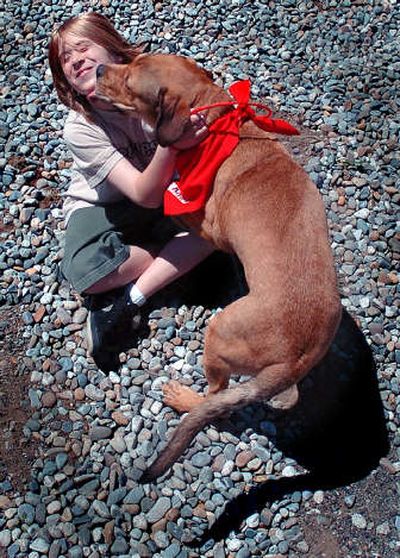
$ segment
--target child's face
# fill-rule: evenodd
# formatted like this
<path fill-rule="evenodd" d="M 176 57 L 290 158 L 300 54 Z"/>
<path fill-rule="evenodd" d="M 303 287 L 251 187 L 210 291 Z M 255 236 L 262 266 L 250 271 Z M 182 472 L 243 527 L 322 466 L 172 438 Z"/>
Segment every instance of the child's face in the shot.
<path fill-rule="evenodd" d="M 62 45 L 60 55 L 60 61 L 66 78 L 74 90 L 90 99 L 94 92 L 96 83 L 96 68 L 101 64 L 115 63 L 116 61 L 106 49 L 90 40 L 72 33 L 66 33 L 63 37 Z"/>

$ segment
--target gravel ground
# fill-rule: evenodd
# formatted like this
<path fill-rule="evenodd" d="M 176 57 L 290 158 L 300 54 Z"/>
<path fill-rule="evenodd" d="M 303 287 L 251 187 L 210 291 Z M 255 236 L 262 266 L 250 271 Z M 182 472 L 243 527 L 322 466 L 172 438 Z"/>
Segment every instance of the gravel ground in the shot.
<path fill-rule="evenodd" d="M 2 427 L 0 481 L 0 555 L 78 558 L 82 556 L 217 557 L 284 556 L 394 558 L 399 551 L 400 514 L 395 484 L 400 468 L 400 371 L 398 272 L 400 245 L 396 222 L 398 216 L 400 43 L 400 8 L 395 0 L 293 1 L 223 0 L 125 3 L 119 0 L 85 1 L 12 0 L 2 10 L 1 83 L 3 99 L 0 121 L 1 220 L 0 279 L 0 422 Z M 67 187 L 71 161 L 60 136 L 66 112 L 54 95 L 46 60 L 47 39 L 53 27 L 68 17 L 94 7 L 110 17 L 131 42 L 145 41 L 151 50 L 189 55 L 213 72 L 221 85 L 250 76 L 254 98 L 267 103 L 303 129 L 302 137 L 290 141 L 290 147 L 310 173 L 324 198 L 345 312 L 339 332 L 326 358 L 301 385 L 301 402 L 286 414 L 259 404 L 201 432 L 183 458 L 156 485 L 142 486 L 136 482 L 146 464 L 164 443 L 180 417 L 162 404 L 161 385 L 173 376 L 200 390 L 205 385 L 201 364 L 204 328 L 213 314 L 242 292 L 232 260 L 219 254 L 156 298 L 145 308 L 143 326 L 132 349 L 121 355 L 121 370 L 105 375 L 85 354 L 85 307 L 58 275 L 64 234 L 59 193 Z"/>

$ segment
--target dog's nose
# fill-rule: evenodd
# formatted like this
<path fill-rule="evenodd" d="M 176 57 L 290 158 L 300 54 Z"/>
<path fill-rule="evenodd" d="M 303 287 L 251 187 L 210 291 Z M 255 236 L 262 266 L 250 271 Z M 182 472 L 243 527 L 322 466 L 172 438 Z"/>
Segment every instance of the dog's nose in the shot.
<path fill-rule="evenodd" d="M 97 67 L 96 71 L 96 75 L 97 79 L 102 77 L 104 75 L 105 69 L 105 65 L 101 64 Z"/>

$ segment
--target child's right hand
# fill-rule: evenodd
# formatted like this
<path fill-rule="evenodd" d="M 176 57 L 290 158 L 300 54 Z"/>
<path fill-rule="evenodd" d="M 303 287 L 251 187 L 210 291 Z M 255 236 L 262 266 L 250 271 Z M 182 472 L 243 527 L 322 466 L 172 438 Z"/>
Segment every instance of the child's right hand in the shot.
<path fill-rule="evenodd" d="M 207 137 L 208 133 L 208 129 L 205 116 L 199 114 L 195 114 L 190 116 L 191 125 L 184 133 L 181 138 L 177 142 L 172 145 L 172 147 L 178 150 L 182 150 L 189 149 L 193 147 L 202 141 Z"/>

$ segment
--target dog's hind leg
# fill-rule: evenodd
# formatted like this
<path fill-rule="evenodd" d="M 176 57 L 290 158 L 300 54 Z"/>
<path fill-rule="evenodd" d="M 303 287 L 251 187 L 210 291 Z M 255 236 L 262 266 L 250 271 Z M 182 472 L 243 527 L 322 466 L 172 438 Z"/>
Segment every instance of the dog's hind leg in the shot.
<path fill-rule="evenodd" d="M 208 385 L 207 397 L 228 387 L 230 375 L 239 370 L 235 365 L 239 359 L 239 354 L 235 354 L 238 350 L 243 352 L 243 342 L 240 338 L 240 331 L 230 331 L 240 316 L 243 321 L 241 308 L 247 308 L 249 296 L 245 296 L 231 304 L 211 319 L 208 325 L 205 336 L 205 345 L 203 359 L 203 365 Z M 181 413 L 189 411 L 203 402 L 206 396 L 195 391 L 175 381 L 170 381 L 163 387 L 164 403 Z M 229 353 L 229 359 L 225 358 Z"/>
<path fill-rule="evenodd" d="M 164 399 L 164 403 L 181 413 L 190 411 L 204 401 L 205 395 L 199 393 L 188 387 L 181 384 L 177 381 L 170 381 L 163 387 Z M 218 362 L 218 359 L 212 358 L 209 353 L 207 340 L 208 336 L 206 332 L 205 350 L 203 358 L 203 364 L 208 384 L 208 396 L 216 393 L 228 387 L 231 370 L 224 362 Z M 213 323 L 219 316 L 219 315 L 213 319 Z"/>
<path fill-rule="evenodd" d="M 211 396 L 227 388 L 231 374 L 241 374 L 255 376 L 268 365 L 280 361 L 282 356 L 282 340 L 272 324 L 273 320 L 271 316 L 261 324 L 255 324 L 255 316 L 259 315 L 260 305 L 259 300 L 254 297 L 247 295 L 231 304 L 222 312 L 216 315 L 210 322 L 206 331 L 203 364 L 208 386 L 207 396 Z M 205 396 L 173 380 L 164 386 L 164 403 L 180 412 L 187 412 L 204 402 Z M 279 403 L 281 408 L 285 408 L 285 404 Z"/>
<path fill-rule="evenodd" d="M 252 403 L 267 401 L 287 389 L 302 378 L 307 370 L 307 365 L 302 357 L 296 358 L 293 346 L 285 335 L 285 327 L 280 327 L 277 319 L 280 309 L 272 306 L 262 308 L 260 299 L 249 295 L 236 301 L 211 320 L 207 328 L 203 361 L 209 388 L 207 395 L 203 396 L 185 386 L 177 384 L 167 389 L 167 403 L 178 410 L 189 411 L 182 420 L 166 446 L 157 459 L 143 475 L 142 482 L 148 482 L 164 473 L 182 454 L 199 431 L 213 421 L 227 417 L 233 412 Z M 239 373 L 254 376 L 247 381 L 227 389 L 230 376 L 234 373 Z"/>

